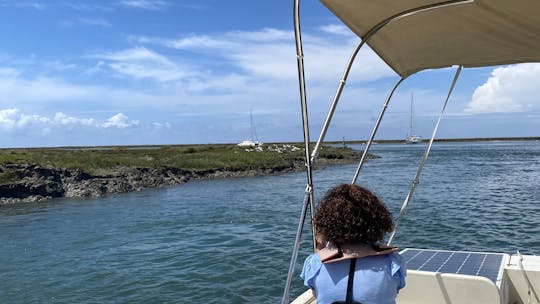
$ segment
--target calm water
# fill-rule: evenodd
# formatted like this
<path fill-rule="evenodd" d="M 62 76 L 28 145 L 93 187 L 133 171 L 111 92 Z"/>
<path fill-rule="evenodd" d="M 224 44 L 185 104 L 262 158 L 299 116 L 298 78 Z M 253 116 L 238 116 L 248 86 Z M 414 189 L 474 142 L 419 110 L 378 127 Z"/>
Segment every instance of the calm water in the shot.
<path fill-rule="evenodd" d="M 25 204 L 0 207 L 0 303 L 277 303 L 281 298 L 305 186 L 305 172 L 275 176 L 196 182 L 172 188 L 119 195 L 98 199 L 64 200 L 38 204 Z M 495 142 L 491 143 L 452 143 L 435 145 L 395 242 L 400 247 L 516 252 L 540 255 L 540 142 Z M 393 212 L 397 214 L 407 192 L 425 145 L 381 145 L 373 145 L 372 152 L 383 157 L 365 165 L 359 181 L 382 197 Z M 328 167 L 314 172 L 318 198 L 326 188 L 340 182 L 350 182 L 356 165 Z M 304 289 L 297 278 L 291 294 L 298 294 Z M 300 262 L 310 250 L 306 235 Z"/>

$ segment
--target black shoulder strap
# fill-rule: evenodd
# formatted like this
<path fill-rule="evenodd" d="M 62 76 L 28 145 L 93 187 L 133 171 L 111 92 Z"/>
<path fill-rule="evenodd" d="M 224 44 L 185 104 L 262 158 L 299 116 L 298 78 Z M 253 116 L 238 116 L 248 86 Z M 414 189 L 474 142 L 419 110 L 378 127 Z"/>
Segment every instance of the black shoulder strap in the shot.
<path fill-rule="evenodd" d="M 356 259 L 351 259 L 350 262 L 350 266 L 349 271 L 347 288 L 346 301 L 338 301 L 331 303 L 334 304 L 361 304 L 361 303 L 353 301 L 353 294 L 354 276 L 356 265 Z"/>
<path fill-rule="evenodd" d="M 347 289 L 346 302 L 346 304 L 352 304 L 353 302 L 353 294 L 354 276 L 356 263 L 356 259 L 351 259 L 349 272 Z"/>

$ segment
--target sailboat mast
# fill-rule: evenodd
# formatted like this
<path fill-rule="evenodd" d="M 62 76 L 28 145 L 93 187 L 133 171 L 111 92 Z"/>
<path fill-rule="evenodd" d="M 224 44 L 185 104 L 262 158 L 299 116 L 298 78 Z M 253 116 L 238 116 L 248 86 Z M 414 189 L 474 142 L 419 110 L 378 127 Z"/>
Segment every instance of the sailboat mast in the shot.
<path fill-rule="evenodd" d="M 407 135 L 412 136 L 413 134 L 413 119 L 414 101 L 414 97 L 412 92 L 411 91 L 411 95 L 410 112 L 410 123 L 409 134 Z"/>
<path fill-rule="evenodd" d="M 254 129 L 253 122 L 252 110 L 250 110 L 250 125 L 251 141 L 255 141 Z"/>

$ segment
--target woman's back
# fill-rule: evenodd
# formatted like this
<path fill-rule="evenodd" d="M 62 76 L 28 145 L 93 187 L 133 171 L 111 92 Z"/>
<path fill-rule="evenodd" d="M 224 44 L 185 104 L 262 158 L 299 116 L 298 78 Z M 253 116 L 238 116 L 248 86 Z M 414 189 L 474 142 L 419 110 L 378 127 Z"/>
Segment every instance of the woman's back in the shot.
<path fill-rule="evenodd" d="M 319 203 L 315 212 L 314 223 L 316 230 L 316 245 L 318 252 L 309 256 L 306 260 L 301 276 L 304 280 L 305 285 L 313 289 L 317 294 L 318 304 L 329 304 L 334 302 L 346 300 L 350 259 L 355 258 L 357 262 L 354 273 L 353 300 L 363 304 L 387 304 L 394 303 L 398 290 L 404 287 L 405 283 L 406 270 L 400 255 L 394 251 L 398 248 L 378 245 L 384 238 L 385 233 L 392 231 L 393 225 L 392 217 L 388 209 L 384 204 L 375 194 L 364 188 L 354 184 L 341 184 L 329 190 Z"/>
<path fill-rule="evenodd" d="M 354 278 L 353 293 L 353 297 L 354 301 L 364 304 L 386 304 L 395 303 L 395 299 L 399 289 L 403 288 L 405 284 L 406 269 L 402 262 L 401 256 L 395 252 L 387 255 L 370 256 L 357 259 Z M 319 304 L 329 304 L 338 301 L 344 301 L 346 297 L 350 260 L 343 260 L 338 262 L 326 263 L 322 263 L 318 254 L 316 253 L 311 255 L 306 259 L 301 276 L 304 280 L 305 285 L 313 289 L 317 294 L 317 299 Z"/>

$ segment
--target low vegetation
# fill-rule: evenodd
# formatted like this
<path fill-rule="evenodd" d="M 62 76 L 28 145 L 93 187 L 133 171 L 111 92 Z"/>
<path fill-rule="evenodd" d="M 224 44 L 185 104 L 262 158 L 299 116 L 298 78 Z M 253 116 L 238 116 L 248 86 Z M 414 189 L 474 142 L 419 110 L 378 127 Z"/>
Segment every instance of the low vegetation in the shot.
<path fill-rule="evenodd" d="M 94 176 L 112 175 L 116 172 L 132 168 L 147 168 L 152 169 L 175 168 L 193 171 L 218 170 L 236 171 L 255 170 L 262 170 L 272 168 L 286 168 L 295 166 L 302 167 L 304 163 L 304 154 L 303 145 L 281 144 L 269 144 L 262 147 L 245 148 L 234 145 L 189 145 L 167 146 L 132 146 L 110 147 L 58 148 L 6 149 L 0 149 L 0 164 L 6 168 L 0 174 L 0 184 L 10 183 L 18 176 L 9 170 L 9 164 L 30 164 L 44 167 L 71 170 L 79 170 Z M 348 148 L 325 146 L 320 150 L 319 159 L 324 160 L 349 162 L 358 158 L 360 152 Z"/>

